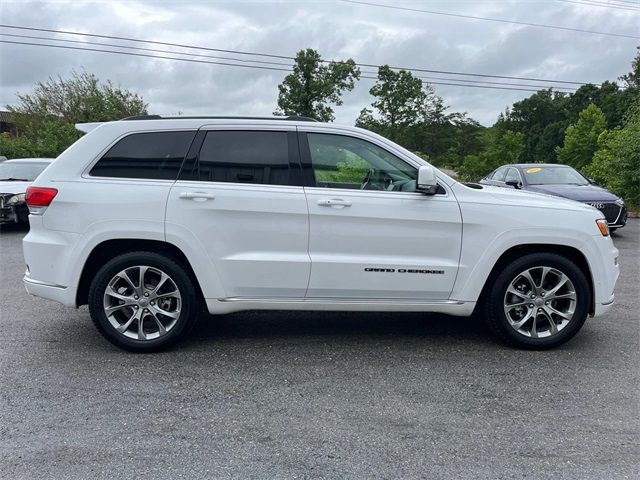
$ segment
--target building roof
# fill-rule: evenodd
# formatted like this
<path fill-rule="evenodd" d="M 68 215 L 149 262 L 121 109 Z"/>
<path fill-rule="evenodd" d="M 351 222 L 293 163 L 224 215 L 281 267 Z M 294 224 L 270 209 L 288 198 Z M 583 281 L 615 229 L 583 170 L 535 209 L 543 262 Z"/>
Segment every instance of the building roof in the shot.
<path fill-rule="evenodd" d="M 11 123 L 11 112 L 7 111 L 1 111 L 0 109 L 0 122 L 5 123 Z"/>

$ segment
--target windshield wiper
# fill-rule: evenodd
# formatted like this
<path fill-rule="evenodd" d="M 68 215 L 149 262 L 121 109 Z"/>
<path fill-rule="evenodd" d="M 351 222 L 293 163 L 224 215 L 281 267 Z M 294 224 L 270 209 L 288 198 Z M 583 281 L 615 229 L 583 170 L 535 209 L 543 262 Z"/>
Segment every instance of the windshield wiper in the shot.
<path fill-rule="evenodd" d="M 0 181 L 31 181 L 31 180 L 23 178 L 17 178 L 11 177 L 9 178 L 0 178 Z"/>

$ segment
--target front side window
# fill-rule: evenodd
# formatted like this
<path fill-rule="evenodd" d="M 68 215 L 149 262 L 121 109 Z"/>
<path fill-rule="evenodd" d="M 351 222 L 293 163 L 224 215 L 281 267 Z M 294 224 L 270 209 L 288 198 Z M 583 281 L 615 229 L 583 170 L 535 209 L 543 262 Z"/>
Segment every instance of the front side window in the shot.
<path fill-rule="evenodd" d="M 195 131 L 168 131 L 164 132 L 136 133 L 126 136 L 109 149 L 90 171 L 90 175 L 100 177 L 134 178 L 175 180 L 195 134 Z"/>
<path fill-rule="evenodd" d="M 319 187 L 370 190 L 416 192 L 417 169 L 383 149 L 365 140 L 341 135 L 308 133 L 307 135 L 315 184 Z"/>
<path fill-rule="evenodd" d="M 506 174 L 505 178 L 505 182 L 511 181 L 520 182 L 520 176 L 518 172 L 515 168 L 509 168 Z"/>
<path fill-rule="evenodd" d="M 505 176 L 507 169 L 506 167 L 501 167 L 495 171 L 491 177 L 492 180 L 497 181 L 503 181 L 505 180 Z"/>
<path fill-rule="evenodd" d="M 197 172 L 193 172 L 190 177 L 203 181 L 257 184 L 290 185 L 289 145 L 287 132 L 281 131 L 208 131 L 204 140 L 196 167 Z"/>

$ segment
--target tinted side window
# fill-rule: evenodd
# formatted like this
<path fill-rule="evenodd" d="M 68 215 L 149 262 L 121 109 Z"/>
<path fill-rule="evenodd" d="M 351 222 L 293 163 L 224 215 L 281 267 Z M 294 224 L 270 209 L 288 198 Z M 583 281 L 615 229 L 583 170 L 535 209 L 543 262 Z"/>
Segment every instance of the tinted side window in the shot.
<path fill-rule="evenodd" d="M 194 131 L 170 131 L 166 132 L 136 133 L 126 136 L 109 149 L 106 153 L 94 166 L 90 172 L 91 176 L 108 177 L 159 179 L 176 180 L 182 162 L 188 150 L 195 133 Z"/>
<path fill-rule="evenodd" d="M 290 185 L 289 145 L 287 132 L 281 131 L 209 131 L 205 138 L 199 156 L 199 160 L 196 167 L 198 171 L 189 177 L 203 181 L 258 184 Z"/>

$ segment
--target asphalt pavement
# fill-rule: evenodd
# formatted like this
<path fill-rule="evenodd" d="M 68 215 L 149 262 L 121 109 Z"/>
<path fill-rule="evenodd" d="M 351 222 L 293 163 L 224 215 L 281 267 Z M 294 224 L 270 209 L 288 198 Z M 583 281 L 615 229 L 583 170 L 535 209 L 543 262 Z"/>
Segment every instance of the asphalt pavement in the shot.
<path fill-rule="evenodd" d="M 589 320 L 575 339 L 556 350 L 544 352 L 520 351 L 497 344 L 477 320 L 419 314 L 251 312 L 204 318 L 189 339 L 171 352 L 143 355 L 127 353 L 110 345 L 94 330 L 86 308 L 76 310 L 26 295 L 21 282 L 24 267 L 20 242 L 26 231 L 10 227 L 0 233 L 0 478 L 93 479 L 175 479 L 179 478 L 300 479 L 426 478 L 431 479 L 640 479 L 640 221 L 633 220 L 613 238 L 621 253 L 621 272 L 614 309 L 602 318 Z"/>

